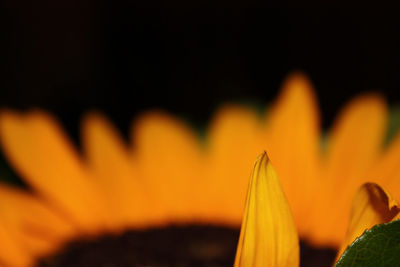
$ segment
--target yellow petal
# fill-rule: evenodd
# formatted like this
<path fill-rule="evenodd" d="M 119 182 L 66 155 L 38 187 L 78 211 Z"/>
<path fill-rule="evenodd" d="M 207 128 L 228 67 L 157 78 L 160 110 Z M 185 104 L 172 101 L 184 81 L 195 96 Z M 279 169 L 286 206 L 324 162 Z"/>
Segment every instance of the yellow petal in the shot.
<path fill-rule="evenodd" d="M 310 221 L 319 219 L 318 210 L 315 214 L 309 208 L 314 202 L 315 198 L 322 194 L 320 185 L 321 181 L 318 171 L 318 165 L 320 134 L 319 116 L 316 99 L 312 85 L 305 75 L 298 73 L 292 73 L 283 84 L 282 91 L 276 102 L 269 111 L 267 109 L 266 122 L 266 147 L 277 171 L 288 198 L 300 235 L 307 235 L 307 232 L 313 231 L 309 226 Z"/>
<path fill-rule="evenodd" d="M 321 209 L 321 216 L 326 218 L 326 227 L 318 227 L 315 224 L 315 234 L 332 243 L 339 245 L 345 234 L 347 225 L 347 214 L 350 214 L 350 207 L 353 195 L 362 184 L 366 182 L 366 177 L 380 154 L 386 126 L 387 111 L 385 102 L 378 95 L 365 95 L 357 98 L 348 104 L 342 112 L 329 135 L 324 178 L 328 185 L 327 197 L 330 202 L 324 203 L 325 208 Z M 343 214 L 343 216 L 336 216 L 336 214 Z"/>
<path fill-rule="evenodd" d="M 240 223 L 244 206 L 248 173 L 248 166 L 254 163 L 252 159 L 257 157 L 264 149 L 261 142 L 261 124 L 259 119 L 254 111 L 247 108 L 236 106 L 225 106 L 219 110 L 212 122 L 207 137 L 207 173 L 206 178 L 209 185 L 205 192 L 208 200 L 209 212 L 214 214 L 214 219 L 222 223 L 239 225 Z"/>
<path fill-rule="evenodd" d="M 345 249 L 349 245 L 367 229 L 369 229 L 375 225 L 378 224 L 389 222 L 399 214 L 400 210 L 397 201 L 385 190 L 378 185 L 373 183 L 365 183 L 357 192 L 352 203 L 350 221 L 346 236 L 339 252 L 338 257 Z"/>
<path fill-rule="evenodd" d="M 196 210 L 192 208 L 198 200 L 202 196 L 196 182 L 202 179 L 201 167 L 201 153 L 199 144 L 197 138 L 189 127 L 182 122 L 162 112 L 152 112 L 141 116 L 136 122 L 132 130 L 134 158 L 137 164 L 138 171 L 138 175 L 143 182 L 143 189 L 145 193 L 154 198 L 148 200 L 154 201 L 151 205 L 153 212 L 158 212 L 160 220 L 167 220 L 177 222 L 186 222 L 192 219 Z"/>
<path fill-rule="evenodd" d="M 293 267 L 299 265 L 299 243 L 294 222 L 285 195 L 282 190 L 279 180 L 276 173 L 265 152 L 257 159 L 250 181 L 248 191 L 246 204 L 236 256 L 234 267 L 269 267 L 274 266 L 285 267 L 283 266 Z"/>
<path fill-rule="evenodd" d="M 108 200 L 110 212 L 112 212 L 117 227 L 122 228 L 128 226 L 137 226 L 146 220 L 146 211 L 152 211 L 150 209 L 142 207 L 149 205 L 144 200 L 143 186 L 135 173 L 131 154 L 118 132 L 106 118 L 100 114 L 96 113 L 91 113 L 86 116 L 83 122 L 82 133 L 83 145 L 89 166 Z"/>
<path fill-rule="evenodd" d="M 24 116 L 10 111 L 3 111 L 0 117 L 0 139 L 6 156 L 25 180 L 62 212 L 80 227 L 92 232 L 106 223 L 106 214 L 103 201 L 95 185 L 90 179 L 86 170 L 80 161 L 79 156 L 62 131 L 55 120 L 47 114 L 40 112 L 32 112 Z"/>

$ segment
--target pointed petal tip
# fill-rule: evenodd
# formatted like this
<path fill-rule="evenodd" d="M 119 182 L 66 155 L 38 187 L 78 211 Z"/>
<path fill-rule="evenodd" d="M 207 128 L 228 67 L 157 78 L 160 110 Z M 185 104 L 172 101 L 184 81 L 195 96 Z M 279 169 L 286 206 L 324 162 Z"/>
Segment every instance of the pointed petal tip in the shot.
<path fill-rule="evenodd" d="M 265 150 L 257 159 L 250 179 L 246 204 L 236 256 L 235 263 L 235 267 L 260 266 L 298 266 L 299 262 L 299 247 L 298 238 L 295 225 L 285 196 L 282 189 L 278 178 Z"/>
<path fill-rule="evenodd" d="M 257 158 L 256 160 L 256 164 L 257 162 L 261 162 L 268 163 L 269 159 L 267 151 L 264 150 Z"/>
<path fill-rule="evenodd" d="M 250 178 L 250 183 L 253 183 L 253 181 L 256 181 L 263 178 L 266 179 L 272 179 L 274 178 L 270 176 L 268 178 L 267 175 L 262 175 L 261 176 L 260 171 L 267 171 L 267 168 L 272 168 L 274 167 L 270 166 L 270 160 L 267 152 L 264 150 L 257 158 L 254 164 L 254 168 L 253 173 Z M 248 189 L 249 192 L 247 193 L 250 193 L 251 188 Z"/>

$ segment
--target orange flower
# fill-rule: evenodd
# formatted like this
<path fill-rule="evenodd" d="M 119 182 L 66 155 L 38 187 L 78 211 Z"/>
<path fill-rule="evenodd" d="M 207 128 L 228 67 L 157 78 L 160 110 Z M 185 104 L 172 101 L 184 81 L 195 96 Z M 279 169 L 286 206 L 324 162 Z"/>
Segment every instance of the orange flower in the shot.
<path fill-rule="evenodd" d="M 324 149 L 322 148 L 321 131 L 319 124 L 317 105 L 312 88 L 309 82 L 303 75 L 293 73 L 284 84 L 282 93 L 268 114 L 266 132 L 266 146 L 280 176 L 301 237 L 305 238 L 317 245 L 339 246 L 344 237 L 349 219 L 351 198 L 356 191 L 364 182 L 376 182 L 388 188 L 392 188 L 395 197 L 400 198 L 398 171 L 400 160 L 400 135 L 397 136 L 388 149 L 384 150 L 383 143 L 387 125 L 387 106 L 380 96 L 372 94 L 368 94 L 357 97 L 344 107 L 327 135 Z M 324 218 L 324 224 L 321 224 L 318 218 Z"/>
<path fill-rule="evenodd" d="M 236 106 L 227 106 L 218 111 L 210 125 L 204 142 L 183 122 L 162 112 L 151 112 L 141 116 L 132 126 L 131 145 L 126 145 L 114 127 L 101 114 L 93 113 L 83 119 L 82 130 L 83 154 L 78 153 L 54 118 L 41 110 L 22 114 L 12 111 L 3 111 L 0 115 L 0 139 L 6 158 L 33 190 L 28 191 L 5 184 L 0 184 L 0 262 L 10 265 L 25 266 L 41 255 L 52 252 L 67 241 L 81 235 L 96 235 L 106 231 L 119 232 L 132 228 L 140 228 L 177 223 L 209 223 L 238 226 L 242 218 L 249 167 L 260 152 L 267 149 L 281 178 L 300 236 L 320 245 L 333 245 L 338 247 L 344 237 L 352 195 L 364 181 L 375 181 L 389 188 L 398 188 L 397 169 L 400 165 L 400 136 L 384 154 L 381 145 L 386 125 L 386 105 L 377 95 L 362 96 L 351 102 L 343 111 L 328 136 L 327 149 L 322 153 L 318 113 L 312 89 L 306 77 L 295 73 L 286 81 L 281 95 L 262 119 L 252 109 Z M 320 224 L 320 218 L 324 218 L 324 224 Z"/>
<path fill-rule="evenodd" d="M 234 267 L 292 267 L 299 266 L 299 243 L 295 226 L 286 197 L 282 190 L 279 179 L 265 151 L 257 160 L 251 176 L 247 196 L 246 204 Z M 366 182 L 358 191 L 353 200 L 351 218 L 346 237 L 339 252 L 338 256 L 358 237 L 366 230 L 377 224 L 384 223 L 399 219 L 400 210 L 396 201 L 391 197 L 389 193 L 376 184 Z M 325 220 L 321 218 L 319 223 L 324 224 Z"/>
<path fill-rule="evenodd" d="M 229 148 L 231 143 L 251 143 L 251 134 L 246 127 L 238 131 L 238 135 L 231 138 L 221 138 L 234 128 L 253 122 L 241 114 L 243 121 L 238 126 L 236 114 L 233 119 L 223 116 L 219 118 L 210 131 L 206 150 L 191 129 L 181 122 L 160 112 L 148 113 L 137 120 L 132 131 L 132 147 L 127 146 L 112 125 L 101 114 L 91 113 L 84 119 L 82 129 L 84 157 L 77 152 L 55 119 L 47 113 L 36 111 L 23 114 L 12 111 L 2 111 L 0 118 L 0 139 L 5 155 L 16 170 L 33 190 L 27 191 L 4 183 L 0 184 L 0 261 L 7 266 L 26 266 L 32 264 L 37 258 L 55 251 L 66 242 L 77 237 L 113 232 L 121 232 L 128 229 L 138 229 L 170 224 L 195 223 L 238 225 L 241 217 L 246 180 L 249 162 L 246 152 L 242 153 L 240 147 Z M 244 176 L 237 180 L 231 180 L 230 174 Z M 231 170 L 232 163 L 236 165 L 236 172 Z"/>

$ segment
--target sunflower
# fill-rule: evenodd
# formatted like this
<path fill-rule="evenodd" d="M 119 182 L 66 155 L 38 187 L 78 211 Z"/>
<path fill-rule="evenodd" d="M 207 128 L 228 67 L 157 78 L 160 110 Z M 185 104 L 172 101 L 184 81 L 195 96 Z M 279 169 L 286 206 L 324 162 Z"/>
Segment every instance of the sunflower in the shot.
<path fill-rule="evenodd" d="M 383 147 L 386 133 L 388 113 L 386 103 L 379 95 L 370 93 L 362 95 L 354 99 L 343 108 L 332 127 L 323 138 L 321 129 L 319 125 L 319 116 L 314 91 L 309 81 L 304 75 L 296 73 L 288 78 L 284 84 L 282 92 L 266 117 L 265 145 L 280 177 L 289 201 L 300 236 L 319 246 L 339 247 L 345 235 L 350 213 L 351 201 L 354 194 L 361 185 L 368 181 L 378 183 L 384 187 L 393 189 L 393 196 L 399 200 L 400 194 L 399 188 L 400 144 L 400 135 L 396 136 L 388 148 Z M 324 218 L 325 222 L 322 226 L 318 218 Z"/>
<path fill-rule="evenodd" d="M 381 145 L 385 128 L 386 108 L 382 99 L 375 95 L 362 96 L 351 102 L 342 112 L 327 138 L 326 147 L 322 152 L 317 105 L 311 85 L 302 74 L 293 74 L 288 78 L 278 99 L 263 117 L 250 108 L 232 105 L 221 108 L 209 126 L 205 140 L 201 141 L 194 131 L 183 122 L 163 112 L 155 111 L 144 114 L 135 121 L 132 127 L 130 145 L 125 144 L 118 132 L 104 116 L 98 113 L 89 113 L 82 121 L 82 154 L 76 150 L 54 117 L 44 111 L 33 111 L 26 113 L 4 110 L 0 115 L 0 139 L 6 158 L 29 186 L 29 190 L 20 189 L 4 183 L 0 184 L 0 262 L 7 266 L 24 266 L 33 264 L 36 259 L 60 249 L 66 242 L 84 236 L 98 236 L 104 233 L 120 233 L 130 229 L 141 229 L 176 224 L 202 223 L 235 226 L 240 224 L 244 207 L 249 167 L 260 152 L 267 149 L 281 178 L 300 236 L 318 245 L 339 246 L 344 238 L 352 195 L 367 178 L 391 188 L 396 188 L 397 172 L 400 149 L 400 138 L 396 138 L 391 147 L 383 153 Z M 327 223 L 319 224 L 321 216 Z"/>
<path fill-rule="evenodd" d="M 299 242 L 294 221 L 287 201 L 280 184 L 278 176 L 265 151 L 257 160 L 250 179 L 242 225 L 234 267 L 260 267 L 264 266 L 275 267 L 290 267 L 299 266 Z M 350 224 L 339 254 L 367 229 L 375 225 L 400 219 L 400 209 L 396 200 L 385 190 L 375 183 L 365 183 L 356 193 L 353 200 Z M 350 266 L 360 266 L 356 263 L 351 262 Z"/>

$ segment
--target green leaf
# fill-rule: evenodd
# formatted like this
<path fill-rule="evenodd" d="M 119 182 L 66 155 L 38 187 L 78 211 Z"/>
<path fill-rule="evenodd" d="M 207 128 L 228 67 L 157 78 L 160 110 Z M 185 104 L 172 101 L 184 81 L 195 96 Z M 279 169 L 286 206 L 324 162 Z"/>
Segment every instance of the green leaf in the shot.
<path fill-rule="evenodd" d="M 340 258 L 335 267 L 362 266 L 372 266 L 376 267 L 383 266 L 400 266 L 400 219 L 392 222 L 378 225 L 375 226 L 369 230 L 367 230 L 349 246 Z"/>

